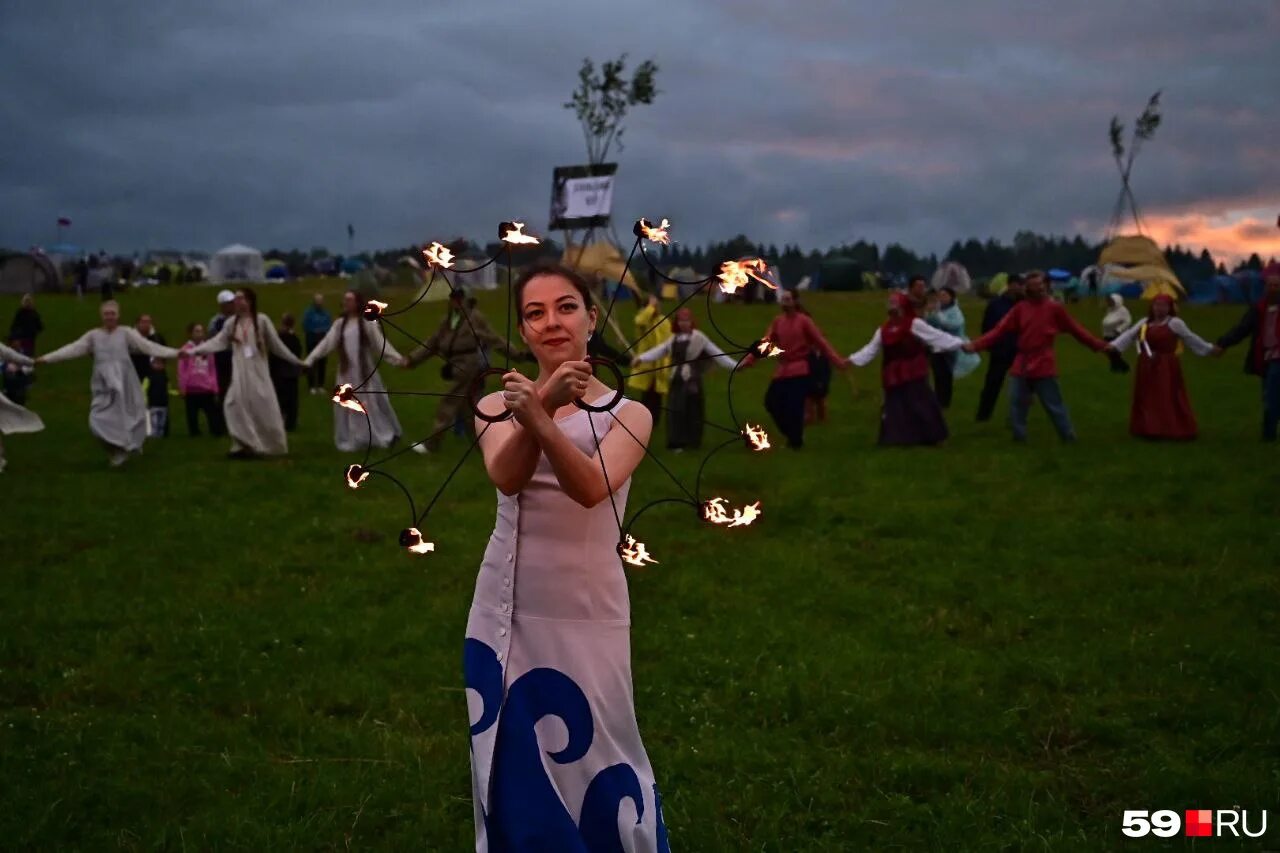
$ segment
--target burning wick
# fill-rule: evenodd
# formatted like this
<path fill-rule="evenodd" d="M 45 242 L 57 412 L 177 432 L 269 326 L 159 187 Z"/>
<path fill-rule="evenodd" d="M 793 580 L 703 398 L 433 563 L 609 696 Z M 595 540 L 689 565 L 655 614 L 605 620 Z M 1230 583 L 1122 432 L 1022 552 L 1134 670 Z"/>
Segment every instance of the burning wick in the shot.
<path fill-rule="evenodd" d="M 351 384 L 342 384 L 336 389 L 332 398 L 333 402 L 341 406 L 357 412 L 364 413 L 366 411 L 363 405 L 355 395 Z"/>
<path fill-rule="evenodd" d="M 642 237 L 658 244 L 670 245 L 670 238 L 668 232 L 670 225 L 669 220 L 663 218 L 658 226 L 654 226 L 647 219 L 641 218 L 635 224 L 633 231 L 637 237 Z"/>
<path fill-rule="evenodd" d="M 387 303 L 371 299 L 366 302 L 363 314 L 365 319 L 373 321 L 379 319 L 387 305 Z"/>
<path fill-rule="evenodd" d="M 433 242 L 429 247 L 423 250 L 423 254 L 428 263 L 433 266 L 445 268 L 452 268 L 454 264 L 454 256 L 451 250 L 438 242 Z"/>
<path fill-rule="evenodd" d="M 357 489 L 364 480 L 369 476 L 369 472 L 360 465 L 354 464 L 349 466 L 346 472 L 346 482 L 349 488 L 353 489 Z"/>
<path fill-rule="evenodd" d="M 731 527 L 747 526 L 761 516 L 761 506 L 759 501 L 740 509 L 734 509 L 731 517 L 727 512 L 724 498 L 715 497 L 702 504 L 702 518 L 709 523 Z"/>
<path fill-rule="evenodd" d="M 499 230 L 502 241 L 514 245 L 536 245 L 540 242 L 538 238 L 522 233 L 525 223 L 516 221 L 500 223 Z"/>
<path fill-rule="evenodd" d="M 762 276 L 768 269 L 767 263 L 759 258 L 750 258 L 742 261 L 726 261 L 721 266 L 721 270 L 718 276 L 721 281 L 720 285 L 721 289 L 725 294 L 732 295 L 747 284 L 752 277 L 774 291 L 777 285 Z"/>
<path fill-rule="evenodd" d="M 434 544 L 423 540 L 421 532 L 415 527 L 411 527 L 402 530 L 399 538 L 400 544 L 412 553 L 419 554 L 424 554 L 434 552 Z"/>
<path fill-rule="evenodd" d="M 642 566 L 647 563 L 654 564 L 659 562 L 650 556 L 644 543 L 639 542 L 627 533 L 624 542 L 619 543 L 618 550 L 621 557 L 626 563 L 635 566 Z"/>
<path fill-rule="evenodd" d="M 747 440 L 750 449 L 754 451 L 763 451 L 771 448 L 767 432 L 761 427 L 754 427 L 749 424 L 745 424 L 744 429 L 742 433 Z"/>
<path fill-rule="evenodd" d="M 759 356 L 765 358 L 774 357 L 786 351 L 772 343 L 769 339 L 766 338 L 759 341 L 753 348 Z"/>

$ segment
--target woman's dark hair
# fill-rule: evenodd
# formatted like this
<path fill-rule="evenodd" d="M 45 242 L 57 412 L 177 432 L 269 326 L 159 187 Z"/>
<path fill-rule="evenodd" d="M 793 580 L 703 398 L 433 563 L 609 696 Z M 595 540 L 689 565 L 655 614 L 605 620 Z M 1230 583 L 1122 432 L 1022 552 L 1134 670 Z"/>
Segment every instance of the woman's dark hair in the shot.
<path fill-rule="evenodd" d="M 943 286 L 940 290 L 945 292 L 949 294 L 953 303 L 957 302 L 957 294 L 954 288 L 950 286 Z"/>
<path fill-rule="evenodd" d="M 241 287 L 237 289 L 244 294 L 250 307 L 250 313 L 256 318 L 258 312 L 257 305 L 257 300 L 255 291 L 251 288 L 247 287 Z"/>
<path fill-rule="evenodd" d="M 191 335 L 193 331 L 196 326 L 203 326 L 203 324 L 199 322 L 192 322 L 187 325 L 186 330 L 187 336 Z"/>
<path fill-rule="evenodd" d="M 595 306 L 590 286 L 584 277 L 576 271 L 557 263 L 542 263 L 526 268 L 515 281 L 513 287 L 517 317 L 521 322 L 523 318 L 523 290 L 532 279 L 542 276 L 557 276 L 568 280 L 583 299 L 585 310 Z"/>

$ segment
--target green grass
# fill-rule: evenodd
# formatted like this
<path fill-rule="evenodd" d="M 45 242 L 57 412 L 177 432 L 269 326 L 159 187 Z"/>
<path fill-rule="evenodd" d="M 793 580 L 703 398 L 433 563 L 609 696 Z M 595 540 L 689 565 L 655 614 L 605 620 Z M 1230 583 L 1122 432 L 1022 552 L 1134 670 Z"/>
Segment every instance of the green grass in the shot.
<path fill-rule="evenodd" d="M 876 449 L 878 374 L 861 370 L 856 398 L 839 375 L 832 384 L 832 423 L 811 431 L 803 453 L 725 451 L 707 467 L 706 490 L 766 501 L 764 523 L 746 530 L 707 530 L 679 508 L 653 510 L 639 531 L 662 564 L 631 574 L 637 715 L 664 794 L 664 812 L 677 850 L 1094 849 L 1123 846 L 1123 809 L 1270 808 L 1274 844 L 1280 791 L 1277 450 L 1258 443 L 1259 387 L 1240 373 L 1238 358 L 1184 361 L 1203 436 L 1193 445 L 1140 444 L 1126 435 L 1130 379 L 1109 374 L 1104 360 L 1062 340 L 1063 387 L 1081 439 L 1062 447 L 1041 411 L 1033 412 L 1029 446 L 1013 447 L 1001 422 L 972 423 L 981 373 L 958 382 L 948 447 L 902 451 Z M 395 544 L 408 515 L 400 494 L 383 481 L 351 493 L 340 484 L 347 458 L 332 449 L 330 403 L 307 395 L 288 459 L 235 464 L 223 440 L 187 438 L 176 398 L 173 435 L 115 471 L 86 431 L 90 363 L 82 361 L 42 368 L 30 402 L 48 429 L 6 440 L 11 469 L 0 480 L 0 839 L 13 848 L 467 849 L 472 829 L 460 646 L 476 568 L 493 521 L 493 491 L 473 457 L 425 525 L 438 553 L 413 559 Z M 145 308 L 172 342 L 186 323 L 212 314 L 214 290 L 192 286 L 124 294 L 126 319 Z M 811 296 L 810 308 L 841 351 L 862 345 L 881 316 L 879 295 Z M 46 352 L 93 324 L 97 300 L 41 296 Z M 438 485 L 465 445 L 451 437 L 441 458 L 404 457 L 395 469 L 422 499 Z M 742 341 L 764 329 L 768 308 L 721 307 L 716 319 Z M 761 422 L 765 368 L 734 380 L 739 416 Z M 262 308 L 273 316 L 305 307 L 309 286 L 261 287 Z M 640 468 L 631 504 L 676 492 L 656 464 Z M 1214 337 L 1236 319 L 1236 309 L 1200 308 L 1184 313 L 1193 328 Z M 432 398 L 395 399 L 408 431 L 426 434 Z M 413 374 L 383 371 L 393 389 L 439 389 L 430 364 Z M 425 334 L 441 316 L 438 302 L 411 314 L 411 328 Z M 726 423 L 722 373 L 713 374 L 710 417 Z M 690 484 L 699 458 L 663 455 L 674 472 Z M 481 304 L 497 329 L 506 321 L 499 295 Z M 1100 312 L 1085 305 L 1076 314 L 1096 328 Z M 972 333 L 982 306 L 966 303 Z"/>

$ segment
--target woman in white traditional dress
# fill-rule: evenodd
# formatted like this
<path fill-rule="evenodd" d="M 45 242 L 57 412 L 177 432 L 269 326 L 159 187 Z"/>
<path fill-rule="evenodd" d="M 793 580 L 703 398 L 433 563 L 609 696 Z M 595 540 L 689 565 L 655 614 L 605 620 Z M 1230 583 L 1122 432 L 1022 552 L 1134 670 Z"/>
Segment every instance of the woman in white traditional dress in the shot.
<path fill-rule="evenodd" d="M 90 330 L 77 340 L 36 359 L 36 364 L 50 364 L 92 354 L 94 366 L 91 382 L 92 399 L 89 418 L 90 432 L 103 443 L 110 455 L 110 462 L 114 467 L 123 464 L 131 452 L 140 452 L 147 433 L 148 412 L 141 384 L 131 360 L 131 354 L 138 353 L 153 357 L 170 359 L 178 356 L 178 350 L 152 342 L 130 327 L 119 325 L 119 306 L 113 299 L 101 304 L 101 327 Z"/>
<path fill-rule="evenodd" d="M 584 358 L 598 317 L 587 285 L 577 273 L 557 266 L 539 266 L 524 272 L 513 288 L 520 333 L 539 364 L 536 380 L 512 371 L 503 376 L 504 390 L 484 397 L 478 409 L 490 416 L 509 410 L 515 417 L 491 425 L 475 419 L 486 470 L 498 490 L 497 519 L 479 573 L 466 631 L 464 667 L 470 717 L 473 798 L 478 851 L 668 850 L 656 781 L 637 728 L 631 674 L 629 597 L 618 545 L 632 473 L 643 457 L 653 424 L 648 410 L 596 379 Z M 576 400 L 611 408 L 598 414 L 575 407 Z"/>
<path fill-rule="evenodd" d="M 232 442 L 231 457 L 238 458 L 284 454 L 289 451 L 281 412 L 269 371 L 268 351 L 296 367 L 304 363 L 285 347 L 269 317 L 257 312 L 256 295 L 250 288 L 241 288 L 235 293 L 234 313 L 217 335 L 194 347 L 180 351 L 183 357 L 213 353 L 231 348 L 233 361 L 232 381 L 224 397 L 224 417 Z"/>
<path fill-rule="evenodd" d="M 44 426 L 39 416 L 0 393 L 0 472 L 4 472 L 7 462 L 4 454 L 3 435 L 43 431 Z M 4 363 L 4 370 L 33 366 L 34 361 L 29 357 L 0 343 L 0 362 Z"/>
<path fill-rule="evenodd" d="M 344 293 L 341 319 L 331 325 L 325 336 L 310 352 L 304 362 L 308 368 L 337 348 L 339 361 L 337 385 L 352 385 L 368 416 L 341 406 L 334 406 L 334 441 L 338 450 L 344 452 L 364 451 L 368 446 L 387 448 L 400 438 L 402 430 L 380 375 L 375 368 L 380 357 L 394 365 L 404 366 L 405 360 L 385 337 L 379 323 L 364 319 L 365 300 L 353 289 Z"/>

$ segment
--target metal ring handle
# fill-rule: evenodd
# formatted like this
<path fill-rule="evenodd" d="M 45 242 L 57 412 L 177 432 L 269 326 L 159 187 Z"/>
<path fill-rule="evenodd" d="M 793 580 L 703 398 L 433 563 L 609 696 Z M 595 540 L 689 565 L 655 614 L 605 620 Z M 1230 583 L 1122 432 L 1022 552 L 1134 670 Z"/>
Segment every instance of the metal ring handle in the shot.
<path fill-rule="evenodd" d="M 608 359 L 593 356 L 589 356 L 584 360 L 592 366 L 592 376 L 596 375 L 596 366 L 603 366 L 611 370 L 617 386 L 613 396 L 604 406 L 596 406 L 583 402 L 580 398 L 573 401 L 575 406 L 588 412 L 601 413 L 609 412 L 619 403 L 623 396 L 624 390 L 624 379 L 621 371 L 617 364 Z"/>
<path fill-rule="evenodd" d="M 496 367 L 489 367 L 480 372 L 472 381 L 468 391 L 468 401 L 475 416 L 486 423 L 498 423 L 510 419 L 514 413 L 508 409 L 504 409 L 499 415 L 493 415 L 483 412 L 479 409 L 479 396 L 484 387 L 485 380 L 491 375 L 504 375 L 510 371 L 504 368 Z"/>

